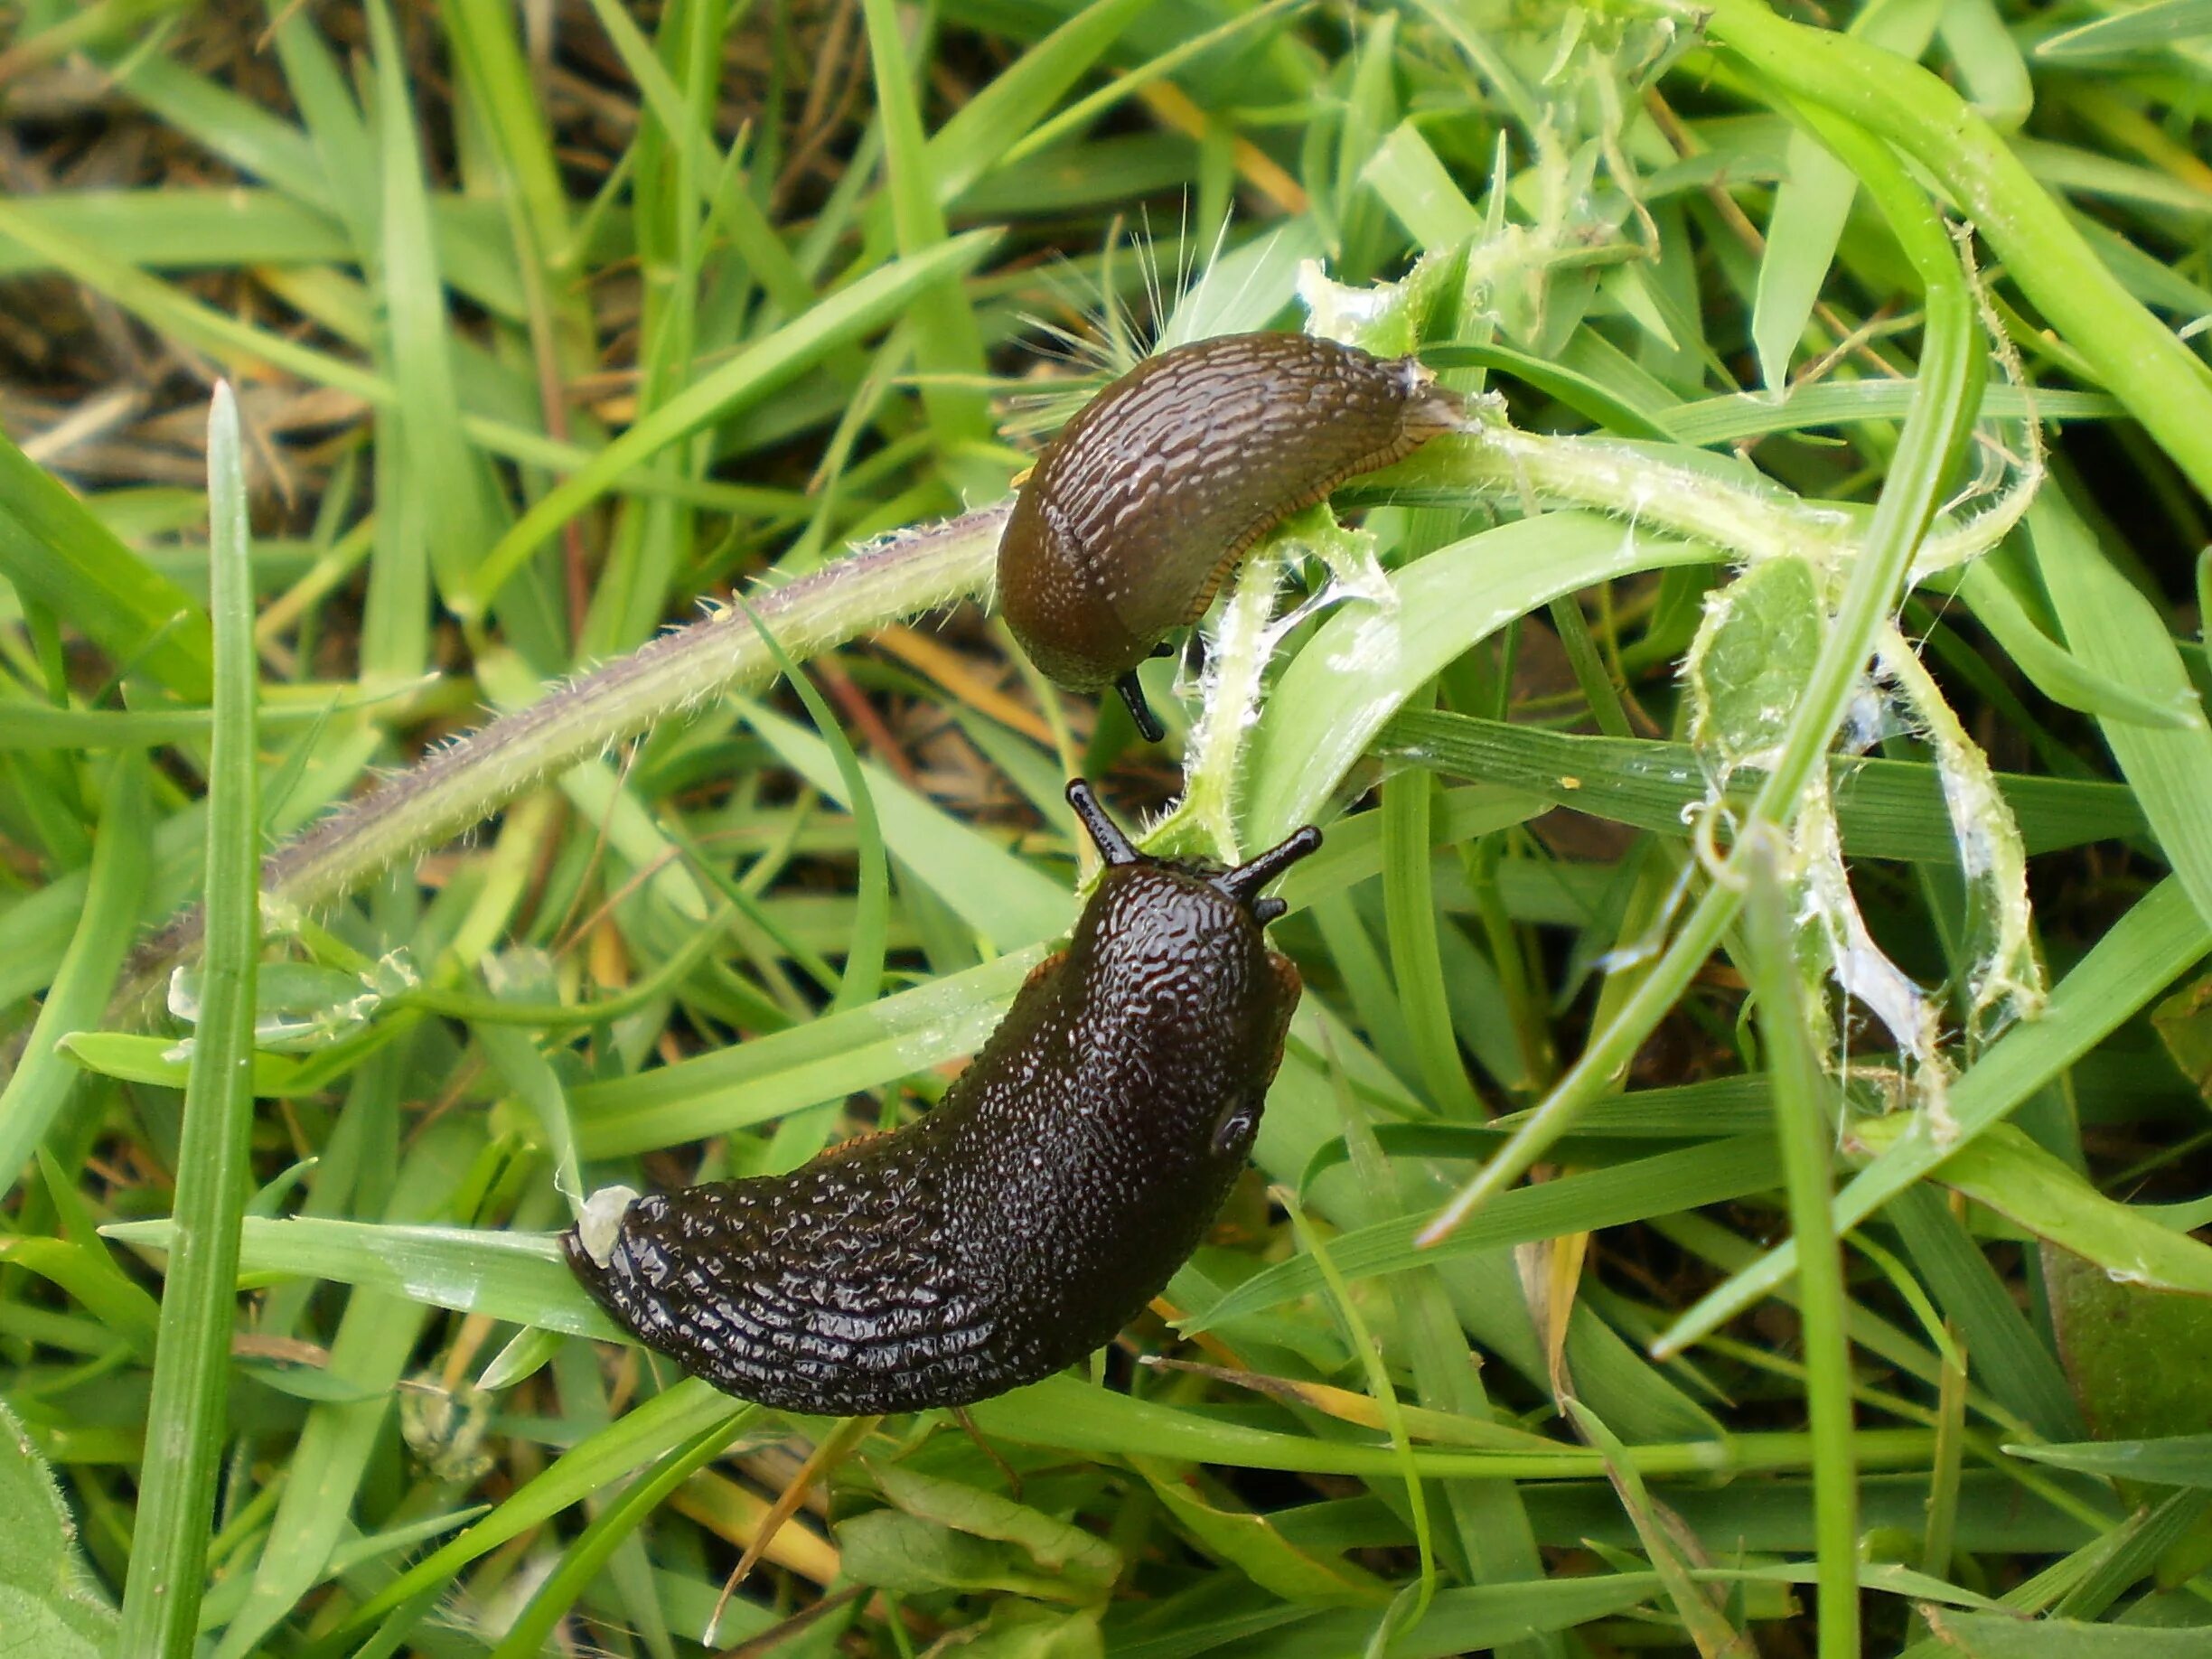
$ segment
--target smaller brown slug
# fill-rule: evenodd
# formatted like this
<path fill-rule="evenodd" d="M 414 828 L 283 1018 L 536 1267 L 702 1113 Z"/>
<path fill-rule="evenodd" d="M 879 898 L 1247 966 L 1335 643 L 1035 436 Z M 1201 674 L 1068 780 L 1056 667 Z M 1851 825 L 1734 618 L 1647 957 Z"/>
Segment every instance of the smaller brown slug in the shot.
<path fill-rule="evenodd" d="M 1349 477 L 1394 463 L 1461 422 L 1462 404 L 1411 357 L 1388 361 L 1327 339 L 1275 332 L 1212 338 L 1165 351 L 1105 388 L 1056 434 L 1019 490 L 998 551 L 998 603 L 1021 647 L 1046 677 L 1073 692 L 1117 688 L 1143 736 L 1157 742 L 1164 733 L 1144 700 L 1133 671 L 1172 632 L 1201 617 L 1229 573 L 1261 536 L 1291 513 L 1321 500 Z"/>
<path fill-rule="evenodd" d="M 1151 1300 L 1196 1246 L 1244 1164 L 1301 988 L 1296 968 L 1267 946 L 1262 931 L 1285 907 L 1261 890 L 1321 843 L 1310 826 L 1238 868 L 1159 859 L 1138 852 L 1079 779 L 1066 792 L 1107 865 L 1065 947 L 1035 969 L 983 1048 L 930 1113 L 899 1129 L 844 1142 L 788 1175 L 719 1182 L 637 1199 L 615 1218 L 593 1211 L 562 1238 L 567 1262 L 594 1299 L 639 1340 L 726 1392 L 774 1408 L 826 1415 L 873 1414 L 962 1405 L 1047 1377 L 1105 1345 Z"/>

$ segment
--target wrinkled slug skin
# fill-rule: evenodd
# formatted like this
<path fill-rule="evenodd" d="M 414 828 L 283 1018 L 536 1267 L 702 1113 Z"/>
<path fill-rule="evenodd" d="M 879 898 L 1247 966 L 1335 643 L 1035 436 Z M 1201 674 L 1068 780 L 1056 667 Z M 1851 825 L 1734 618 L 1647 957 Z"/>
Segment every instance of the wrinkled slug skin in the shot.
<path fill-rule="evenodd" d="M 985 1046 L 931 1113 L 904 1128 L 847 1143 L 786 1176 L 741 1179 L 642 1198 L 624 1214 L 606 1265 L 595 1264 L 573 1231 L 564 1239 L 569 1264 L 606 1312 L 640 1339 L 727 1392 L 773 1407 L 820 1414 L 881 1413 L 965 1403 L 1046 1377 L 1101 1346 L 1148 1303 L 1200 1240 L 1244 1163 L 1300 988 L 1295 968 L 1270 950 L 1251 910 L 1200 871 L 1140 858 L 1105 870 L 1065 950 L 1036 969 Z"/>
<path fill-rule="evenodd" d="M 1382 361 L 1355 348 L 1305 335 L 1263 333 L 1214 338 L 1161 352 L 1099 393 L 1054 437 L 1019 491 L 998 549 L 998 605 L 1023 648 L 1044 674 L 1073 691 L 1099 691 L 1129 671 L 1169 633 L 1201 615 L 1228 570 L 1264 531 L 1355 474 L 1393 463 L 1458 422 L 1458 403 L 1411 360 Z"/>

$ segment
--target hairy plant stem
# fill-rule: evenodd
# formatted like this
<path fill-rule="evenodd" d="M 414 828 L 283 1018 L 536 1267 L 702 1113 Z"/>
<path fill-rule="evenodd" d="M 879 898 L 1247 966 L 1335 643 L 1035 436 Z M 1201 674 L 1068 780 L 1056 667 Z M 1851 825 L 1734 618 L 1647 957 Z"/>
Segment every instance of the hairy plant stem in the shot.
<path fill-rule="evenodd" d="M 304 831 L 263 860 L 261 902 L 275 921 L 329 905 L 401 858 L 428 848 L 481 820 L 530 784 L 725 691 L 755 689 L 773 679 L 777 667 L 760 634 L 739 612 L 723 611 L 651 641 L 436 752 Z M 893 621 L 987 593 L 1007 507 L 1001 504 L 889 539 L 756 598 L 752 607 L 793 661 L 805 660 Z M 196 905 L 148 942 L 138 954 L 126 995 L 136 1000 L 200 949 L 205 918 Z"/>
<path fill-rule="evenodd" d="M 459 739 L 312 826 L 264 859 L 261 902 L 273 927 L 334 903 L 400 860 L 430 848 L 481 820 L 531 784 L 725 691 L 758 689 L 774 676 L 775 663 L 758 634 L 737 615 L 720 614 L 663 635 Z M 1845 566 L 1863 530 L 1860 511 L 1804 501 L 1776 486 L 1755 487 L 1617 441 L 1531 435 L 1486 419 L 1437 442 L 1373 481 L 1403 499 L 1483 500 L 1517 510 L 1540 502 L 1582 507 L 1726 546 L 1748 561 L 1790 553 Z M 989 592 L 1005 502 L 938 524 L 898 532 L 756 598 L 754 606 L 792 661 L 803 661 L 893 622 Z M 137 1014 L 173 967 L 199 953 L 203 917 L 195 905 L 147 942 L 136 956 L 121 1003 Z M 1920 549 L 1920 572 L 1974 557 L 2001 539 L 2020 509 L 2010 498 L 1969 521 L 1938 524 Z M 1202 777 L 1226 792 L 1249 723 L 1241 717 L 1214 730 Z M 1256 678 L 1239 690 L 1242 703 L 1256 690 Z"/>
<path fill-rule="evenodd" d="M 1863 506 L 1808 501 L 1779 487 L 1734 483 L 1712 471 L 1666 460 L 1653 449 L 1609 439 L 1532 434 L 1483 417 L 1478 408 L 1470 429 L 1440 437 L 1402 463 L 1370 476 L 1364 488 L 1412 506 L 1434 497 L 1448 504 L 1462 503 L 1469 493 L 1509 504 L 1574 506 L 1617 515 L 1637 527 L 1719 544 L 1748 562 L 1784 555 L 1808 558 L 1832 574 L 1848 567 L 1866 535 L 1871 511 Z M 1913 556 L 1912 576 L 1917 581 L 1973 560 L 2000 542 L 2027 511 L 2041 478 L 2039 464 L 2023 470 L 2014 483 L 1971 517 L 1936 516 Z"/>

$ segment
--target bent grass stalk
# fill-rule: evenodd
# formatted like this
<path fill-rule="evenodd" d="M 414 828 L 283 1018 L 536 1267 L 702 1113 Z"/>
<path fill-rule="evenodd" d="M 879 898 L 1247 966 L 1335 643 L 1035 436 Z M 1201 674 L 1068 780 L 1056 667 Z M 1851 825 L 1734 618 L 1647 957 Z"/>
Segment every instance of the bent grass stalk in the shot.
<path fill-rule="evenodd" d="M 1739 852 L 1767 829 L 1786 825 L 1847 714 L 1855 686 L 1880 639 L 1932 518 L 1954 438 L 1973 417 L 1967 402 L 1974 313 L 1962 268 L 1948 236 L 1924 196 L 1885 147 L 1849 123 L 1823 117 L 1814 122 L 1821 137 L 1851 167 L 1884 214 L 1924 285 L 1927 317 L 1920 372 L 1911 413 L 1821 655 L 1814 666 L 1776 764 L 1748 811 Z M 1490 1197 L 1522 1176 L 1618 1075 L 1734 922 L 1741 904 L 1739 870 L 1710 885 L 1658 965 L 1503 1149 L 1456 1193 L 1421 1235 L 1423 1244 L 1439 1243 Z"/>
<path fill-rule="evenodd" d="M 211 612 L 214 625 L 214 718 L 208 798 L 206 947 L 202 1007 L 184 1100 L 175 1205 L 175 1237 L 164 1285 L 146 1424 L 145 1456 L 117 1651 L 152 1659 L 185 1659 L 194 1649 L 222 1446 L 242 1215 L 253 1185 L 248 1152 L 254 1116 L 251 1076 L 258 931 L 254 881 L 258 831 L 253 595 L 239 422 L 230 389 L 218 383 L 209 425 Z"/>
<path fill-rule="evenodd" d="M 2000 134 L 1940 77 L 1920 65 L 1846 35 L 1783 20 L 1756 0 L 1699 0 L 1695 9 L 1710 39 L 1792 98 L 1835 114 L 1861 131 L 1910 155 L 1935 177 L 2005 264 L 2011 279 L 2153 436 L 2201 492 L 2212 495 L 2212 376 L 2189 347 L 2138 302 Z M 1663 8 L 1688 20 L 1692 8 L 1670 4 Z"/>

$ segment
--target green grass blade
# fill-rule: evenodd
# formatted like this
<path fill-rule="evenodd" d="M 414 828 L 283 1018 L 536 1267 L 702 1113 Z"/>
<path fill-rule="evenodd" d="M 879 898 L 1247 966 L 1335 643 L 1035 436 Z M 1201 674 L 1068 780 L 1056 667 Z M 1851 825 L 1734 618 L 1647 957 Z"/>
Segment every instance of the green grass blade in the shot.
<path fill-rule="evenodd" d="M 1424 1227 L 1420 1217 L 1375 1223 L 1344 1234 L 1333 1246 L 1336 1266 L 1348 1279 L 1430 1265 L 1476 1251 L 1608 1227 L 1729 1200 L 1778 1185 L 1781 1170 L 1775 1142 L 1768 1135 L 1755 1134 L 1571 1175 L 1502 1195 L 1444 1242 L 1427 1248 L 1416 1242 Z M 1266 1268 L 1184 1323 L 1186 1332 L 1210 1328 L 1226 1320 L 1316 1292 L 1323 1282 L 1317 1266 L 1303 1257 Z"/>
<path fill-rule="evenodd" d="M 1482 1118 L 1484 1107 L 1467 1076 L 1445 990 L 1446 979 L 1439 953 L 1438 913 L 1431 881 L 1431 809 L 1436 783 L 1423 772 L 1411 771 L 1385 781 L 1382 790 L 1382 871 L 1386 935 L 1398 1002 L 1429 1101 L 1439 1114 L 1464 1121 Z"/>
<path fill-rule="evenodd" d="M 431 222 L 402 51 L 388 5 L 373 0 L 367 8 L 373 53 L 381 193 L 379 253 L 391 375 L 398 394 L 397 436 L 405 459 L 404 488 L 422 492 L 417 516 L 426 546 L 393 546 L 380 551 L 380 579 L 386 565 L 426 556 L 443 593 L 450 595 L 466 588 L 474 562 L 492 539 L 493 523 L 477 457 L 462 427 L 450 349 L 453 333 Z M 364 679 L 419 673 L 422 656 L 417 651 L 389 661 L 364 662 Z"/>
<path fill-rule="evenodd" d="M 885 325 L 933 283 L 951 273 L 967 271 L 985 257 L 998 239 L 994 231 L 971 231 L 866 276 L 693 383 L 594 456 L 586 465 L 536 502 L 484 556 L 465 592 L 453 596 L 456 610 L 478 616 L 541 541 L 605 492 L 616 478 L 638 463 L 708 424 L 747 408 L 805 372 L 832 351 Z"/>
<path fill-rule="evenodd" d="M 702 1382 L 688 1379 L 647 1401 L 577 1445 L 468 1530 L 420 1561 L 352 1612 L 337 1628 L 337 1638 L 356 1635 L 426 1590 L 436 1591 L 449 1586 L 462 1567 L 587 1498 L 645 1464 L 666 1456 L 688 1443 L 711 1434 L 726 1444 L 758 1409 L 717 1393 Z M 333 1645 L 314 1651 L 342 1651 Z"/>
<path fill-rule="evenodd" d="M 124 1601 L 120 1651 L 165 1659 L 189 1659 L 196 1634 L 218 1467 L 224 1441 L 239 1219 L 252 1186 L 247 1154 L 253 1120 L 250 1071 L 259 914 L 253 609 L 246 495 L 236 407 L 227 386 L 217 387 L 210 423 L 211 571 L 217 669 L 207 847 L 207 924 L 200 1021 L 196 1027 L 178 1168 L 179 1242 L 164 1286 L 136 1534 Z"/>
<path fill-rule="evenodd" d="M 1710 788 L 1696 751 L 1687 744 L 1602 737 L 1431 711 L 1410 711 L 1395 716 L 1375 738 L 1371 754 L 1541 796 L 1552 803 L 1659 834 L 1688 836 L 1683 812 L 1709 798 Z M 1941 776 L 1926 763 L 1833 755 L 1828 768 L 1846 851 L 1853 857 L 1954 865 L 1958 843 L 1945 813 Z M 2104 839 L 2135 839 L 2147 829 L 2140 809 L 2127 787 L 2092 781 L 2001 773 L 1998 785 L 2020 821 L 2026 849 L 2036 854 Z M 1747 767 L 1727 798 L 1738 811 L 1748 811 L 1761 773 Z"/>
<path fill-rule="evenodd" d="M 915 362 L 923 377 L 922 400 L 941 453 L 945 454 L 956 478 L 972 473 L 981 488 L 994 488 L 1004 473 L 986 473 L 961 450 L 988 442 L 994 435 L 984 394 L 972 382 L 985 369 L 982 343 L 975 315 L 955 270 L 942 274 L 914 294 L 908 307 L 915 324 Z M 898 252 L 910 261 L 945 244 L 946 228 L 925 142 L 914 83 L 894 0 L 862 0 L 877 114 L 885 136 L 887 190 Z"/>
<path fill-rule="evenodd" d="M 206 612 L 183 588 L 148 567 L 61 484 L 0 435 L 0 576 L 100 645 L 115 663 L 150 676 L 189 702 L 206 702 L 212 684 Z"/>
<path fill-rule="evenodd" d="M 741 1407 L 728 1418 L 712 1423 L 670 1450 L 650 1473 L 628 1486 L 595 1517 L 493 1651 L 491 1659 L 531 1659 L 586 1586 L 643 1522 L 679 1486 L 723 1452 L 741 1428 L 749 1408 Z"/>
<path fill-rule="evenodd" d="M 2148 599 L 2107 559 L 2081 520 L 2063 501 L 2048 493 L 2029 511 L 2029 525 L 2039 567 L 2070 650 L 2085 666 L 2158 705 L 2199 709 L 2198 723 L 2186 730 L 2157 729 L 2108 717 L 2101 722 L 2105 737 L 2178 878 L 2207 919 L 2212 919 L 2212 819 L 2204 809 L 2212 793 L 2212 732 L 2202 722 L 2198 695 L 2168 629 Z"/>
<path fill-rule="evenodd" d="M 1762 825 L 1786 825 L 1848 714 L 1861 678 L 1908 576 L 1914 554 L 1936 513 L 1945 476 L 1976 411 L 1981 384 L 1973 351 L 1973 311 L 1957 257 L 1928 202 L 1888 150 L 1844 123 L 1824 118 L 1815 123 L 1825 142 L 1851 165 L 1903 245 L 1925 289 L 1927 319 L 1914 404 L 1828 633 L 1785 731 L 1779 755 L 1758 791 L 1741 837 L 1757 837 Z M 1532 1167 L 1551 1140 L 1606 1090 L 1687 986 L 1738 913 L 1741 885 L 1726 878 L 1710 885 L 1656 967 L 1598 1033 L 1515 1139 L 1441 1209 L 1430 1234 L 1440 1237 Z"/>
<path fill-rule="evenodd" d="M 1397 603 L 1387 611 L 1355 600 L 1341 607 L 1300 651 L 1267 701 L 1254 742 L 1242 839 L 1264 847 L 1322 814 L 1329 797 L 1382 726 L 1424 684 L 1474 645 L 1551 600 L 1618 576 L 1675 565 L 1712 562 L 1721 556 L 1712 548 L 1626 533 L 1621 525 L 1592 514 L 1561 511 L 1487 530 L 1430 554 L 1392 577 Z"/>
<path fill-rule="evenodd" d="M 1706 24 L 1711 39 L 1795 98 L 1836 112 L 1913 156 L 1951 192 L 1964 215 L 2000 254 L 2012 279 L 2153 435 L 2202 494 L 2212 495 L 2212 373 L 2129 293 L 1995 130 L 1936 75 L 1879 48 L 1776 17 L 1757 0 L 1713 0 Z"/>
<path fill-rule="evenodd" d="M 1849 1302 L 1832 1208 L 1830 1155 L 1842 1090 L 1825 1074 L 1806 1008 L 1789 897 L 1772 851 L 1751 861 L 1748 925 L 1751 984 L 1771 1079 L 1773 1103 L 1799 1261 L 1799 1296 L 1814 1466 L 1819 1595 L 1817 1618 L 1820 1659 L 1858 1659 L 1860 1649 L 1859 1534 L 1851 1357 L 1845 1318 Z"/>
<path fill-rule="evenodd" d="M 68 1101 L 78 1070 L 57 1046 L 65 1035 L 97 1025 L 136 928 L 151 866 L 151 817 L 147 811 L 149 773 L 143 755 L 127 751 L 110 766 L 80 919 L 13 1074 L 0 1092 L 0 1193 L 11 1188 Z"/>
<path fill-rule="evenodd" d="M 2178 684 L 2167 675 L 2169 699 L 2165 701 L 2092 668 L 2045 635 L 1990 563 L 1978 562 L 1959 574 L 1958 593 L 2020 670 L 2052 701 L 2103 718 L 2163 730 L 2200 729 L 2206 723 L 2199 700 L 2184 676 Z"/>

